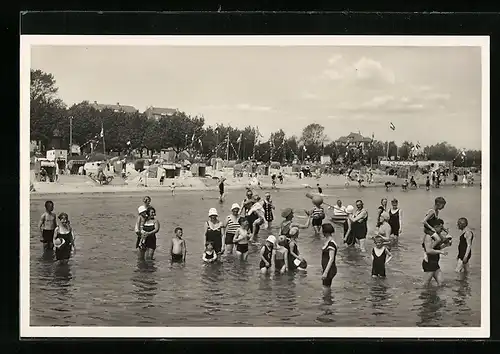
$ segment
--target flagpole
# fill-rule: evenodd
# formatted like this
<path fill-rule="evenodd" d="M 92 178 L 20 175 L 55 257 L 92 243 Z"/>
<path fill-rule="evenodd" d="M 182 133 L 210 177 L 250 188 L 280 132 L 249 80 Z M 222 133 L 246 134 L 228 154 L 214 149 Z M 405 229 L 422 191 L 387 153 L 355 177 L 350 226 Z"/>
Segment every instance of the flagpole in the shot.
<path fill-rule="evenodd" d="M 103 128 L 103 123 L 101 123 L 101 128 L 103 143 L 103 148 L 104 154 L 106 157 L 106 149 L 105 140 L 105 136 Z"/>
<path fill-rule="evenodd" d="M 227 141 L 226 156 L 226 161 L 229 161 L 229 130 L 227 136 Z"/>

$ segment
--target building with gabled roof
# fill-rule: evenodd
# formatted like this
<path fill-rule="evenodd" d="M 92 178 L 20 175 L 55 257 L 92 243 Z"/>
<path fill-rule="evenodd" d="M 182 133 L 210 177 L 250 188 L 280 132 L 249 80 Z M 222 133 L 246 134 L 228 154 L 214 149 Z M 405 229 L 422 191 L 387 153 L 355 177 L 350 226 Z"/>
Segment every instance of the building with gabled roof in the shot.
<path fill-rule="evenodd" d="M 100 104 L 96 101 L 93 102 L 95 103 L 90 104 L 90 106 L 97 110 L 101 111 L 105 109 L 109 109 L 114 111 L 115 112 L 134 113 L 139 112 L 137 111 L 139 110 L 132 106 L 126 105 L 120 105 L 120 103 L 112 104 Z"/>
<path fill-rule="evenodd" d="M 157 120 L 163 117 L 171 116 L 177 112 L 177 109 L 156 107 L 150 106 L 152 107 L 148 107 L 144 113 L 145 113 L 148 119 L 157 119 Z"/>

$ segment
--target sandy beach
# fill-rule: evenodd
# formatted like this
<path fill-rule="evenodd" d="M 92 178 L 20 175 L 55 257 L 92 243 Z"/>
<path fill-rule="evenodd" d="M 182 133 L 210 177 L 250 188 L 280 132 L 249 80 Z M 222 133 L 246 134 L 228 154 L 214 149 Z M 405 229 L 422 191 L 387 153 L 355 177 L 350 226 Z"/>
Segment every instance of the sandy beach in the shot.
<path fill-rule="evenodd" d="M 35 191 L 30 192 L 32 196 L 42 197 L 43 195 L 60 194 L 90 194 L 115 193 L 171 192 L 170 184 L 175 182 L 175 192 L 192 191 L 218 191 L 217 179 L 193 177 L 166 179 L 164 185 L 159 185 L 158 179 L 149 179 L 147 187 L 139 184 L 133 180 L 127 184 L 119 183 L 112 183 L 108 185 L 100 185 L 87 176 L 69 175 L 62 175 L 57 182 L 33 182 Z M 277 190 L 308 189 L 316 190 L 317 183 L 324 189 L 331 189 L 346 188 L 345 184 L 346 180 L 345 176 L 339 175 L 324 175 L 318 178 L 312 177 L 300 179 L 295 176 L 286 176 L 283 184 L 277 183 Z M 227 178 L 225 182 L 225 190 L 242 190 L 251 185 L 252 189 L 272 190 L 271 180 L 269 176 L 264 176 L 259 179 L 260 187 L 249 178 Z M 404 180 L 395 176 L 381 175 L 374 175 L 373 183 L 362 182 L 365 188 L 384 188 L 384 183 L 388 181 L 394 182 L 398 189 Z M 357 181 L 350 181 L 349 188 L 357 188 Z M 420 186 L 426 182 L 421 178 L 416 179 Z M 449 178 L 446 184 L 451 184 Z"/>

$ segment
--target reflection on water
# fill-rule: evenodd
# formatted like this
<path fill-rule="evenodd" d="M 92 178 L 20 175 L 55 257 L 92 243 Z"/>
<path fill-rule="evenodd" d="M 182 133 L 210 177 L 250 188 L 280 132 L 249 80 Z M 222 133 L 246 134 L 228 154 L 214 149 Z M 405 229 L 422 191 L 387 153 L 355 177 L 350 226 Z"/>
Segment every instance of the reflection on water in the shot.
<path fill-rule="evenodd" d="M 437 287 L 430 287 L 423 289 L 419 297 L 421 301 L 420 307 L 418 313 L 420 319 L 416 325 L 419 326 L 427 326 L 438 327 L 443 325 L 441 323 L 442 317 L 441 309 L 446 305 L 446 301 L 440 296 L 441 289 Z"/>
<path fill-rule="evenodd" d="M 231 203 L 241 201 L 242 191 L 228 191 L 227 202 L 219 205 L 217 198 L 201 200 L 198 194 L 178 194 L 173 208 L 171 196 L 159 194 L 152 199 L 162 228 L 158 236 L 158 245 L 154 261 L 138 261 L 133 228 L 136 210 L 142 196 L 59 196 L 54 199 L 56 211 L 68 211 L 78 236 L 78 252 L 66 266 L 57 264 L 51 251 L 43 255 L 37 223 L 42 212 L 44 200 L 31 199 L 30 296 L 31 325 L 133 326 L 319 326 L 478 326 L 480 322 L 480 252 L 481 232 L 480 227 L 479 190 L 443 188 L 440 192 L 448 202 L 442 216 L 451 229 L 459 216 L 466 215 L 470 224 L 476 227 L 470 275 L 460 277 L 454 273 L 456 249 L 450 248 L 450 255 L 442 257 L 441 265 L 445 278 L 445 286 L 438 288 L 422 289 L 421 248 L 421 222 L 423 215 L 437 195 L 420 191 L 405 193 L 391 192 L 391 197 L 397 197 L 405 214 L 404 232 L 392 250 L 393 258 L 387 265 L 387 279 L 372 279 L 370 253 L 373 243 L 367 239 L 367 254 L 353 248 L 344 248 L 339 232 L 335 237 L 340 248 L 337 257 L 338 272 L 333 282 L 331 293 L 324 297 L 321 282 L 321 248 L 325 240 L 314 236 L 312 229 L 302 230 L 298 239 L 299 251 L 308 261 L 307 272 L 261 275 L 259 270 L 260 246 L 250 245 L 247 262 L 242 261 L 233 255 L 224 255 L 220 263 L 204 264 L 201 259 L 202 253 L 203 221 L 209 208 L 215 206 L 221 216 L 229 215 Z M 357 199 L 363 199 L 371 215 L 375 215 L 383 190 L 364 189 L 332 190 L 346 204 L 351 204 Z M 171 263 L 168 250 L 175 226 L 182 226 L 188 250 L 186 263 Z M 308 206 L 302 191 L 281 191 L 272 194 L 278 210 L 286 206 L 298 209 Z M 263 230 L 259 238 L 262 243 L 269 231 Z M 375 220 L 370 216 L 368 228 L 373 229 Z"/>

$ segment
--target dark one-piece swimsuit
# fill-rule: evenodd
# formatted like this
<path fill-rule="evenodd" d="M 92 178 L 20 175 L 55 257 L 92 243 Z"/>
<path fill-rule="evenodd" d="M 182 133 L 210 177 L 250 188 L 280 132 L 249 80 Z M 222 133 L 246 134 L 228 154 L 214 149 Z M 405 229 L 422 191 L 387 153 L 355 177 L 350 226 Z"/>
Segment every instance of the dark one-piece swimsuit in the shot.
<path fill-rule="evenodd" d="M 56 238 L 58 238 L 63 239 L 65 243 L 61 246 L 57 248 L 56 247 L 55 254 L 57 260 L 67 260 L 70 258 L 71 252 L 71 246 L 73 239 L 72 232 L 70 231 L 69 233 L 65 234 L 57 233 Z"/>
<path fill-rule="evenodd" d="M 385 265 L 387 254 L 387 249 L 384 248 L 384 250 L 380 256 L 376 255 L 375 249 L 372 250 L 373 261 L 372 266 L 372 276 L 375 275 L 375 276 L 384 277 L 386 276 L 386 272 Z"/>

